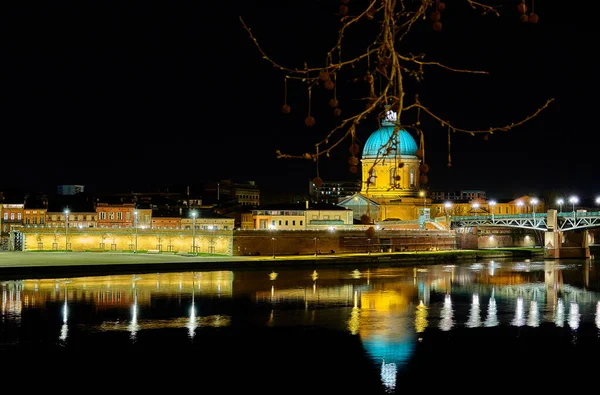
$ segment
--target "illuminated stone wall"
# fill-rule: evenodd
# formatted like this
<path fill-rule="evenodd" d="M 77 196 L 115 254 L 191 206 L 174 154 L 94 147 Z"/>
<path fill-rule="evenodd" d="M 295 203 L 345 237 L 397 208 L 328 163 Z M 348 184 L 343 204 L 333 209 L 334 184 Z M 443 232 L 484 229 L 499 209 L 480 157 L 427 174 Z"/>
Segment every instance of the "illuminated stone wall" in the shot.
<path fill-rule="evenodd" d="M 105 229 L 100 228 L 82 229 L 70 228 L 67 235 L 64 228 L 56 230 L 39 228 L 35 229 L 27 228 L 23 230 L 25 242 L 24 250 L 64 250 L 67 236 L 70 250 L 75 251 L 132 251 L 136 249 L 140 251 L 154 250 L 178 252 L 192 252 L 192 231 L 172 230 L 137 229 L 137 249 L 135 229 Z M 232 255 L 232 231 L 195 231 L 196 240 L 196 252 L 226 255 Z"/>

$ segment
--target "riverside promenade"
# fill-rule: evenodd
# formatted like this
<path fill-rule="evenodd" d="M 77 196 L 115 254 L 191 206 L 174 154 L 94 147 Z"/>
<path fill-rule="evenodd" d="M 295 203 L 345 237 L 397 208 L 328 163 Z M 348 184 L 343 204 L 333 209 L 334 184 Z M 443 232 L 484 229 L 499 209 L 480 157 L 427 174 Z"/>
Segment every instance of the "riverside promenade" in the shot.
<path fill-rule="evenodd" d="M 165 253 L 161 254 L 105 252 L 0 252 L 0 278 L 24 276 L 44 277 L 53 276 L 97 275 L 116 273 L 136 273 L 158 271 L 229 270 L 239 268 L 244 268 L 268 270 L 310 266 L 316 268 L 321 267 L 356 266 L 399 266 L 416 264 L 451 263 L 491 259 L 510 259 L 521 258 L 525 259 L 543 255 L 543 249 L 530 249 L 461 250 L 416 252 L 332 254 L 317 255 L 265 256 L 229 256 L 209 255 L 203 256 L 181 255 Z"/>

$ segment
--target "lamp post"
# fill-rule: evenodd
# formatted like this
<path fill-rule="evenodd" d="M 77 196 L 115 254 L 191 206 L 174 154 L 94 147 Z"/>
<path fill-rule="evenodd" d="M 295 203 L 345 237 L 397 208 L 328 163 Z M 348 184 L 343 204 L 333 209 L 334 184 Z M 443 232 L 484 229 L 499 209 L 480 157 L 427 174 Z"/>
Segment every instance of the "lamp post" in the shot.
<path fill-rule="evenodd" d="M 421 190 L 419 193 L 419 196 L 423 197 L 423 207 L 425 211 L 426 205 L 426 195 L 425 191 Z"/>
<path fill-rule="evenodd" d="M 357 203 L 358 207 L 358 216 L 359 220 L 361 218 L 360 205 L 361 200 L 356 196 L 355 195 L 354 199 Z"/>
<path fill-rule="evenodd" d="M 600 205 L 600 197 L 597 197 L 595 200 L 596 205 Z"/>
<path fill-rule="evenodd" d="M 138 245 L 138 212 L 136 209 L 134 212 L 134 220 L 135 236 L 135 240 L 134 253 L 137 253 Z"/>
<path fill-rule="evenodd" d="M 318 238 L 316 237 L 315 236 L 314 241 L 315 251 L 314 256 L 315 256 L 319 255 L 317 253 L 318 250 L 317 249 L 317 244 Z"/>
<path fill-rule="evenodd" d="M 68 225 L 69 227 L 68 220 L 69 210 L 67 209 L 64 210 L 65 218 L 65 252 L 68 252 Z"/>
<path fill-rule="evenodd" d="M 569 202 L 572 203 L 573 211 L 573 216 L 575 219 L 576 215 L 575 208 L 575 204 L 578 203 L 579 199 L 575 196 L 571 196 L 569 199 Z"/>
<path fill-rule="evenodd" d="M 195 225 L 196 215 L 197 215 L 196 211 L 192 211 L 191 213 L 192 217 L 192 253 L 194 254 L 196 253 L 195 240 Z"/>
<path fill-rule="evenodd" d="M 273 237 L 271 238 L 272 242 L 272 258 L 275 259 L 275 238 Z"/>
<path fill-rule="evenodd" d="M 516 206 L 517 204 L 517 206 L 522 208 L 523 207 L 524 203 L 521 201 L 517 201 Z M 522 213 L 522 209 L 521 210 L 521 215 Z"/>
<path fill-rule="evenodd" d="M 491 207 L 491 219 L 493 223 L 494 221 L 494 211 L 496 203 L 496 201 L 492 200 L 487 204 Z"/>
<path fill-rule="evenodd" d="M 447 202 L 444 204 L 446 216 L 446 223 L 449 228 L 449 223 L 450 211 L 452 207 L 452 203 L 451 202 Z"/>
<path fill-rule="evenodd" d="M 532 206 L 533 223 L 535 227 L 535 208 L 536 206 L 539 202 L 537 198 L 532 198 L 530 201 L 530 202 Z"/>
<path fill-rule="evenodd" d="M 561 213 L 562 211 L 562 207 L 564 203 L 564 199 L 560 198 L 555 202 L 559 205 L 559 212 Z"/>
<path fill-rule="evenodd" d="M 477 210 L 480 206 L 478 202 L 473 202 L 471 206 L 472 206 L 473 210 L 475 210 L 475 215 L 479 215 L 477 214 Z"/>

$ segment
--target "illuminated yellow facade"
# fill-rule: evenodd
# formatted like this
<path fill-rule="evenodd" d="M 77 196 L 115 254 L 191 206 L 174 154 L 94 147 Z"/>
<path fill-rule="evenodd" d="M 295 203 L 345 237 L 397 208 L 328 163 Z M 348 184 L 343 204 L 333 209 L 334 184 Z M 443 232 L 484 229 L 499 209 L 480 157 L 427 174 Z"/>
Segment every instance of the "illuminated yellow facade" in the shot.
<path fill-rule="evenodd" d="M 131 251 L 135 249 L 139 251 L 156 250 L 166 252 L 192 252 L 192 231 L 139 229 L 136 231 L 132 228 L 125 229 L 121 228 L 104 229 L 100 228 L 93 228 L 85 229 L 71 228 L 67 230 L 63 228 L 24 228 L 23 232 L 24 238 L 24 250 L 64 250 L 68 241 L 68 249 L 74 251 Z M 199 230 L 195 232 L 196 239 L 195 244 L 197 252 L 224 255 L 232 255 L 233 232 L 224 230 L 206 231 Z"/>

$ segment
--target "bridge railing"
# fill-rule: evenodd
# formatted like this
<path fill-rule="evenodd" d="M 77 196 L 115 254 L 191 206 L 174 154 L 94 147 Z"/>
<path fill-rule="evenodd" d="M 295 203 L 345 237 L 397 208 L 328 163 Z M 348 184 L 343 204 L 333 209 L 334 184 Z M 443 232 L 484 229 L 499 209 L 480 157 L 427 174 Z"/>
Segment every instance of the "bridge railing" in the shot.
<path fill-rule="evenodd" d="M 600 217 L 600 211 L 591 212 L 576 212 L 574 215 L 573 212 L 563 212 L 557 213 L 557 216 L 561 218 L 572 218 L 573 216 L 581 218 L 582 217 Z M 451 216 L 450 220 L 454 222 L 466 221 L 479 220 L 492 220 L 492 214 L 484 214 L 486 215 L 462 216 Z M 510 219 L 519 219 L 534 218 L 534 213 L 529 213 L 527 214 L 494 214 L 493 217 L 495 220 Z M 535 213 L 535 219 L 547 218 L 547 213 Z"/>

